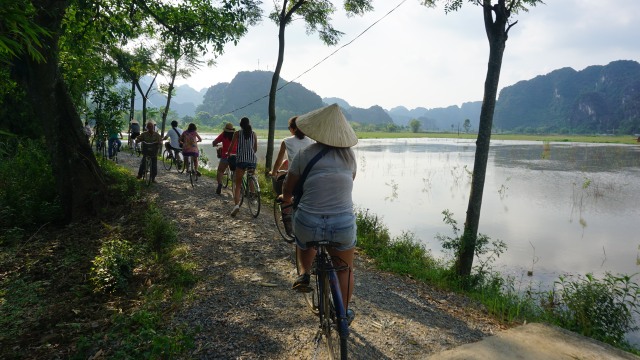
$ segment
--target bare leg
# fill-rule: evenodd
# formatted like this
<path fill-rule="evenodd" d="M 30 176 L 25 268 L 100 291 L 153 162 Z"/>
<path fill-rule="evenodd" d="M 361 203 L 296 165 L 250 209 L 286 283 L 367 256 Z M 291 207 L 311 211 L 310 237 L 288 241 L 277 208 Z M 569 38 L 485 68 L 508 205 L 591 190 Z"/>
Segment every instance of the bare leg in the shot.
<path fill-rule="evenodd" d="M 235 178 L 234 201 L 235 205 L 238 205 L 240 202 L 240 198 L 242 182 L 242 178 L 244 174 L 245 170 L 238 167 L 237 166 L 234 175 L 235 173 Z"/>

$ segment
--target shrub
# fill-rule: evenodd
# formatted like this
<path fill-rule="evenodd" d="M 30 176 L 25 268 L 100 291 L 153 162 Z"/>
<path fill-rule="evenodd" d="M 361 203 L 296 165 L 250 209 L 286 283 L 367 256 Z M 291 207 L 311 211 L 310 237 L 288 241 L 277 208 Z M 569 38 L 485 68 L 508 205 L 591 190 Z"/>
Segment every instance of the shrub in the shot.
<path fill-rule="evenodd" d="M 134 266 L 134 251 L 129 242 L 120 238 L 116 235 L 112 235 L 112 237 L 107 239 L 101 246 L 99 253 L 92 262 L 91 273 L 90 279 L 94 286 L 94 292 L 109 293 L 126 289 L 129 279 L 131 278 Z"/>
<path fill-rule="evenodd" d="M 56 187 L 52 170 L 51 161 L 43 140 L 26 140 L 6 140 L 0 144 L 5 151 L 0 152 L 0 229 L 0 233 L 4 233 L 11 228 L 13 236 L 20 233 L 20 229 L 31 230 L 42 224 L 60 219 L 61 213 L 60 205 L 55 191 L 50 191 Z M 1 235 L 0 242 L 8 240 L 5 236 Z"/>

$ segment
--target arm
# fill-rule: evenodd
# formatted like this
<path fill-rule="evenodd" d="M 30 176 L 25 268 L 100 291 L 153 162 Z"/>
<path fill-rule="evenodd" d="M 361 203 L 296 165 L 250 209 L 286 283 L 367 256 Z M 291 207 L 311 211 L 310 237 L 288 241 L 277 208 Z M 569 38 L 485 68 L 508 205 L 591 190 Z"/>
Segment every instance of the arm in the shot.
<path fill-rule="evenodd" d="M 255 154 L 257 151 L 257 135 L 254 131 L 253 133 L 253 137 L 254 139 L 253 146 L 253 150 Z"/>
<path fill-rule="evenodd" d="M 283 203 L 288 204 L 292 202 L 293 196 L 293 191 L 298 181 L 299 181 L 300 175 L 289 173 L 285 179 L 283 186 L 283 191 L 282 195 Z"/>
<path fill-rule="evenodd" d="M 201 142 L 202 140 L 202 139 L 198 133 L 196 133 L 197 142 Z"/>
<path fill-rule="evenodd" d="M 271 174 L 272 177 L 276 177 L 278 171 L 281 166 L 284 159 L 284 155 L 286 152 L 286 147 L 284 141 L 281 144 L 276 160 L 272 169 Z"/>
<path fill-rule="evenodd" d="M 236 131 L 233 136 L 232 140 L 227 152 L 227 155 L 230 155 L 232 151 L 233 150 L 237 140 L 238 132 Z"/>

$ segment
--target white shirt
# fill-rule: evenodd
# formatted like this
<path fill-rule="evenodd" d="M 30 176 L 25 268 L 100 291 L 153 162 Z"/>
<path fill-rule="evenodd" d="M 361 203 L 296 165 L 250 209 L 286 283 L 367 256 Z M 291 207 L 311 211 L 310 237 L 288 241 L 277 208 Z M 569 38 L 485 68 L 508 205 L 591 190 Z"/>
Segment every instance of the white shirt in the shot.
<path fill-rule="evenodd" d="M 292 161 L 296 154 L 301 150 L 316 142 L 307 136 L 302 139 L 297 138 L 296 135 L 285 138 L 283 141 L 287 150 L 285 159 Z"/>
<path fill-rule="evenodd" d="M 170 143 L 171 147 L 180 149 L 181 147 L 179 141 L 180 136 L 183 132 L 184 131 L 176 127 L 174 132 L 174 128 L 170 128 L 167 133 L 166 135 L 170 137 Z"/>

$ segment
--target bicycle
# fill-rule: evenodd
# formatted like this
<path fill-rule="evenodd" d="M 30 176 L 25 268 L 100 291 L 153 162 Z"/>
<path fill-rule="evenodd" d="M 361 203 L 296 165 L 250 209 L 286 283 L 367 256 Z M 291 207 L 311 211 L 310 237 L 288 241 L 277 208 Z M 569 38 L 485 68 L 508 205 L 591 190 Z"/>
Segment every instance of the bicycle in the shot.
<path fill-rule="evenodd" d="M 194 182 L 197 182 L 199 176 L 197 174 L 197 170 L 195 169 L 195 165 L 194 161 L 191 156 L 184 156 L 184 161 L 183 168 L 187 171 L 191 185 L 194 187 Z"/>
<path fill-rule="evenodd" d="M 129 136 L 127 144 L 128 151 L 131 156 L 134 156 L 136 153 L 138 157 L 139 156 L 141 155 L 141 150 L 139 144 L 135 142 L 135 139 L 131 138 L 129 134 Z"/>
<path fill-rule="evenodd" d="M 152 157 L 158 156 L 157 155 L 158 144 L 156 143 L 142 142 L 142 147 L 141 151 L 143 156 L 144 165 L 143 178 L 143 182 L 148 186 L 152 183 L 151 175 Z"/>
<path fill-rule="evenodd" d="M 169 149 L 165 148 L 162 155 L 162 160 L 165 170 L 170 171 L 174 164 L 176 169 L 181 175 L 185 171 L 185 167 L 179 159 L 175 157 L 177 151 L 179 154 L 180 150 L 175 150 L 173 148 Z"/>
<path fill-rule="evenodd" d="M 273 204 L 273 208 L 274 222 L 278 231 L 285 242 L 289 243 L 293 243 L 295 239 L 292 227 L 292 214 L 293 210 L 290 205 L 283 207 L 282 200 L 279 196 L 281 193 L 282 181 L 278 179 L 283 179 L 286 174 L 286 170 L 281 170 L 277 173 L 284 173 L 271 180 L 276 194 Z"/>
<path fill-rule="evenodd" d="M 313 313 L 319 317 L 320 326 L 315 339 L 317 344 L 323 341 L 329 354 L 329 358 L 333 360 L 339 359 L 346 360 L 348 351 L 349 321 L 346 309 L 343 303 L 337 272 L 350 270 L 347 265 L 336 266 L 330 254 L 328 249 L 342 244 L 323 240 L 308 242 L 307 246 L 316 247 L 316 253 L 311 271 L 310 291 L 305 293 L 305 298 Z M 300 274 L 300 264 L 297 254 L 298 250 L 296 246 L 296 268 Z"/>
<path fill-rule="evenodd" d="M 260 212 L 261 205 L 260 194 L 261 196 L 260 189 L 258 180 L 255 174 L 255 169 L 249 168 L 247 170 L 242 178 L 241 197 L 239 205 L 241 206 L 246 198 L 249 209 L 253 217 L 257 218 Z M 232 186 L 235 187 L 235 184 Z"/>

